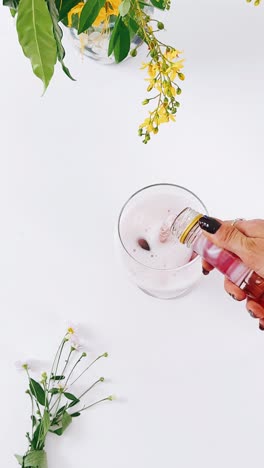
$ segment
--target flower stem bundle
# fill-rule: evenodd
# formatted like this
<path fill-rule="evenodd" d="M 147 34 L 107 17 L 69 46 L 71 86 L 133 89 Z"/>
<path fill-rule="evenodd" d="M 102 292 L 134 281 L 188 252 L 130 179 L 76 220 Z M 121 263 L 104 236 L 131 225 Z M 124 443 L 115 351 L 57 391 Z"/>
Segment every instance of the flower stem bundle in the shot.
<path fill-rule="evenodd" d="M 62 435 L 75 418 L 79 417 L 83 412 L 96 405 L 106 401 L 111 401 L 113 397 L 109 396 L 87 403 L 83 403 L 83 400 L 92 389 L 104 381 L 103 377 L 98 378 L 83 391 L 78 393 L 73 392 L 72 388 L 77 381 L 99 360 L 108 356 L 108 353 L 101 354 L 91 362 L 87 363 L 82 371 L 76 374 L 81 362 L 87 360 L 87 356 L 86 352 L 81 352 L 79 343 L 74 327 L 69 327 L 60 344 L 54 359 L 50 373 L 43 372 L 39 380 L 33 379 L 31 373 L 31 365 L 27 362 L 19 363 L 18 366 L 26 373 L 28 381 L 28 387 L 25 393 L 29 396 L 31 407 L 31 430 L 25 434 L 28 442 L 28 448 L 26 452 L 23 456 L 15 455 L 18 462 L 22 468 L 30 467 L 35 468 L 47 468 L 47 456 L 44 449 L 48 433 L 52 433 L 58 436 Z"/>

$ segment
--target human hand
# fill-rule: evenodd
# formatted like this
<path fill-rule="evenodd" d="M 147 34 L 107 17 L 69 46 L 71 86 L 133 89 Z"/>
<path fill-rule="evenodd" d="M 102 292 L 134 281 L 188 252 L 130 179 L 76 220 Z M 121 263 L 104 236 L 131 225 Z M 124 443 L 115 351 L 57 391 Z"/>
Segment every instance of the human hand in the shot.
<path fill-rule="evenodd" d="M 234 253 L 243 261 L 243 263 L 256 272 L 260 276 L 264 278 L 264 220 L 239 220 L 232 224 L 229 220 L 222 222 L 210 217 L 201 218 L 200 226 L 204 231 L 204 235 L 217 246 Z M 252 299 L 247 297 L 245 292 L 225 277 L 224 288 L 233 299 L 240 301 L 247 299 L 246 308 L 252 317 L 259 319 L 259 328 L 264 331 L 264 307 Z M 203 272 L 206 276 L 213 268 L 209 263 L 203 260 Z M 203 223 L 203 218 L 206 221 Z"/>

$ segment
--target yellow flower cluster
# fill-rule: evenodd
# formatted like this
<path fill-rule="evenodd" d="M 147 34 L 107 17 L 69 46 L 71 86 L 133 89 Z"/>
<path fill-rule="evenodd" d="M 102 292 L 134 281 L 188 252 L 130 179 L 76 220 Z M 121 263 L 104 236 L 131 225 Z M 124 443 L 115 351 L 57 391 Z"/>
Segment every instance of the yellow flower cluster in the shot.
<path fill-rule="evenodd" d="M 109 18 L 111 15 L 118 16 L 119 12 L 119 4 L 120 6 L 122 0 L 109 0 L 111 1 L 106 1 L 105 5 L 101 9 L 96 19 L 93 24 L 94 26 L 98 26 L 102 23 L 107 23 L 108 25 Z"/>
<path fill-rule="evenodd" d="M 180 104 L 177 100 L 176 97 L 181 94 L 181 89 L 175 82 L 176 77 L 182 80 L 186 79 L 182 71 L 184 59 L 178 59 L 181 52 L 175 49 L 166 47 L 164 54 L 161 49 L 155 50 L 151 53 L 152 58 L 150 62 L 142 64 L 142 69 L 147 69 L 148 73 L 148 78 L 145 79 L 149 82 L 147 89 L 148 93 L 153 90 L 158 92 L 155 96 L 144 100 L 143 105 L 149 104 L 152 100 L 156 102 L 156 106 L 153 110 L 149 112 L 149 115 L 139 127 L 139 135 L 144 137 L 143 143 L 147 143 L 150 138 L 150 133 L 158 134 L 159 125 L 171 121 L 175 121 L 175 115 Z"/>
<path fill-rule="evenodd" d="M 77 14 L 79 18 L 84 6 L 84 2 L 79 2 L 78 4 L 71 9 L 68 13 L 67 20 L 68 18 L 68 27 L 72 28 L 72 24 L 73 16 Z"/>
<path fill-rule="evenodd" d="M 93 26 L 98 26 L 102 23 L 108 24 L 109 18 L 110 16 L 115 15 L 113 16 L 118 16 L 119 12 L 119 4 L 120 6 L 122 0 L 109 0 L 111 1 L 106 1 L 105 5 L 101 8 L 97 17 L 93 24 Z M 68 14 L 68 26 L 72 28 L 72 20 L 73 16 L 77 14 L 80 17 L 82 10 L 85 4 L 84 2 L 80 2 L 70 10 Z"/>

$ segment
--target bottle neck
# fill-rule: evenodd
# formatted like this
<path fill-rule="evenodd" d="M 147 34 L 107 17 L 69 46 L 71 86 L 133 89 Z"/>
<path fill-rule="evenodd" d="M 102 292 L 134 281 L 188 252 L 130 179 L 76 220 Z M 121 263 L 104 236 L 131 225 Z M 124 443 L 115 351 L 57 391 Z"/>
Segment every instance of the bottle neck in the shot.
<path fill-rule="evenodd" d="M 194 210 L 190 208 L 186 208 L 177 216 L 172 224 L 171 228 L 171 232 L 173 236 L 177 238 L 180 242 L 184 244 L 188 247 L 192 247 L 197 239 L 202 235 L 202 231 L 199 225 L 199 220 L 203 215 Z"/>

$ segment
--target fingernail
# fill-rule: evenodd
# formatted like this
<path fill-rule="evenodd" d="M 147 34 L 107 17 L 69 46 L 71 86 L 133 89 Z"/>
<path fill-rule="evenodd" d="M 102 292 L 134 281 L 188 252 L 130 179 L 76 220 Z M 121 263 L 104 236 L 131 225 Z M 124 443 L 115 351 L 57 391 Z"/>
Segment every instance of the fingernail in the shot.
<path fill-rule="evenodd" d="M 250 310 L 248 310 L 248 312 L 252 318 L 257 318 L 255 314 Z"/>
<path fill-rule="evenodd" d="M 202 229 L 208 232 L 208 233 L 215 234 L 220 227 L 221 225 L 221 223 L 215 219 L 207 216 L 200 217 L 199 224 L 201 228 Z"/>
<path fill-rule="evenodd" d="M 203 267 L 202 270 L 202 272 L 205 276 L 209 274 L 209 271 L 207 270 Z"/>
<path fill-rule="evenodd" d="M 237 300 L 236 296 L 234 294 L 230 293 L 228 294 L 235 300 Z"/>
<path fill-rule="evenodd" d="M 262 332 L 264 330 L 264 326 L 260 323 L 259 326 L 259 328 Z"/>

